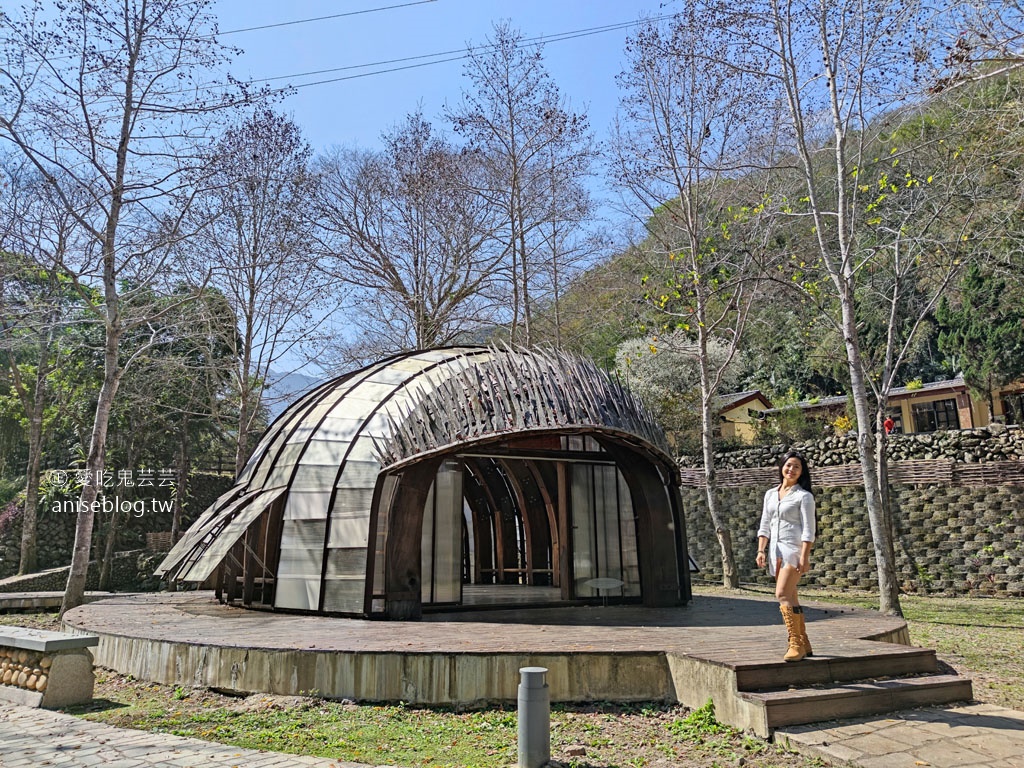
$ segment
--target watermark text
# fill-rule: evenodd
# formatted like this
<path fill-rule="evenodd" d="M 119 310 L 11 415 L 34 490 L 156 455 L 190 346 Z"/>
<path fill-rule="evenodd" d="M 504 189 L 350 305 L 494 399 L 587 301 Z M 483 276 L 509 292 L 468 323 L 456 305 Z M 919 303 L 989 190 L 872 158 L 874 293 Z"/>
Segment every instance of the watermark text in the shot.
<path fill-rule="evenodd" d="M 95 514 L 103 513 L 109 515 L 116 511 L 137 518 L 141 518 L 148 514 L 170 514 L 173 510 L 173 500 L 145 499 L 123 499 L 117 496 L 111 497 L 101 495 L 91 503 L 86 503 L 79 499 L 54 501 L 51 506 L 52 512 L 76 515 L 83 511 L 90 511 Z"/>

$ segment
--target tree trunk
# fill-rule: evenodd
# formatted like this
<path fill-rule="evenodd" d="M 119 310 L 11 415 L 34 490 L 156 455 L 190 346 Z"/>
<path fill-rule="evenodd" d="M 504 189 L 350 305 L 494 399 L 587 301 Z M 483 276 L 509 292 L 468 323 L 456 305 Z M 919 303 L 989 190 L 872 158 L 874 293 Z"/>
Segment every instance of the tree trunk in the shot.
<path fill-rule="evenodd" d="M 45 379 L 48 375 L 53 332 L 51 328 L 40 351 L 28 431 L 29 454 L 26 472 L 26 495 L 23 515 L 19 565 L 18 575 L 23 575 L 35 572 L 37 568 L 37 529 L 39 494 L 43 437 L 43 421 L 47 388 Z"/>
<path fill-rule="evenodd" d="M 524 228 L 521 226 L 519 231 L 520 266 L 522 273 L 523 327 L 525 335 L 525 346 L 528 348 L 532 347 L 533 342 L 532 335 L 532 321 L 529 288 L 529 277 Z"/>
<path fill-rule="evenodd" d="M 43 440 L 43 423 L 47 391 L 47 377 L 50 371 L 50 356 L 53 343 L 54 328 L 51 322 L 44 339 L 40 334 L 39 355 L 33 394 L 30 399 L 14 357 L 10 357 L 10 369 L 13 386 L 21 401 L 28 420 L 28 457 L 26 469 L 25 502 L 23 512 L 18 575 L 24 575 L 37 571 L 37 529 L 40 477 Z"/>
<path fill-rule="evenodd" d="M 841 294 L 842 326 L 851 379 L 851 390 L 857 419 L 858 439 L 858 453 L 865 490 L 865 499 L 875 556 L 879 590 L 880 611 L 884 614 L 902 616 L 895 567 L 895 555 L 892 523 L 881 493 L 875 454 L 872 414 L 868 406 L 867 386 L 863 373 L 863 363 L 857 341 L 852 290 Z"/>
<path fill-rule="evenodd" d="M 181 521 L 183 512 L 182 504 L 186 494 L 189 475 L 188 468 L 188 444 L 187 440 L 189 421 L 187 415 L 184 419 L 178 449 L 177 485 L 175 489 L 173 511 L 171 525 L 171 545 L 176 544 L 180 536 Z"/>
<path fill-rule="evenodd" d="M 119 510 L 115 502 L 109 521 L 98 582 L 98 590 L 105 591 L 110 590 L 110 583 L 112 564 L 116 548 L 116 541 L 121 521 Z"/>
<path fill-rule="evenodd" d="M 118 366 L 118 350 L 121 333 L 116 321 L 117 303 L 115 294 L 113 302 L 108 301 L 108 312 L 104 356 L 104 378 L 99 394 L 94 422 L 91 434 L 89 451 L 85 468 L 90 482 L 83 486 L 79 501 L 71 566 L 60 612 L 61 618 L 69 610 L 83 604 L 89 565 L 98 489 L 97 478 L 102 478 L 105 461 L 105 447 L 110 416 L 121 373 Z"/>
<path fill-rule="evenodd" d="M 877 441 L 875 445 L 876 453 L 875 457 L 879 491 L 882 506 L 886 520 L 892 521 L 888 458 L 888 442 L 889 436 L 886 432 L 884 424 L 887 414 L 887 399 L 883 396 L 880 401 L 876 416 L 875 427 Z M 889 530 L 892 531 L 891 521 Z"/>
<path fill-rule="evenodd" d="M 100 566 L 100 572 L 98 580 L 98 589 L 102 591 L 109 590 L 113 561 L 116 550 L 117 539 L 121 523 L 121 511 L 116 505 L 118 499 L 115 494 L 114 506 L 111 512 L 106 534 L 104 549 Z M 133 423 L 129 420 L 129 437 L 127 445 L 127 454 L 125 458 L 125 467 L 132 467 L 136 465 L 137 456 L 135 436 L 137 432 Z"/>
<path fill-rule="evenodd" d="M 703 331 L 699 334 L 702 351 L 699 359 L 702 400 L 702 444 L 707 506 L 721 550 L 722 572 L 723 586 L 736 589 L 739 585 L 739 578 L 734 555 L 730 530 L 723 519 L 717 498 L 716 468 L 714 464 L 713 445 L 714 412 L 711 391 L 711 386 L 707 360 L 706 343 Z"/>
<path fill-rule="evenodd" d="M 239 477 L 247 461 L 248 443 L 249 402 L 248 377 L 247 368 L 243 373 L 246 383 L 242 388 L 240 402 L 235 462 L 235 477 Z"/>

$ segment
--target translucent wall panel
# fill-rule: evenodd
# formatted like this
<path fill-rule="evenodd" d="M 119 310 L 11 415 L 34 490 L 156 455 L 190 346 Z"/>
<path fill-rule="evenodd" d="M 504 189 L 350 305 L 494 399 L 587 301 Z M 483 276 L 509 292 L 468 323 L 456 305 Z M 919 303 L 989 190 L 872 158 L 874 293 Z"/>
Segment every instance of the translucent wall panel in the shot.
<path fill-rule="evenodd" d="M 324 419 L 316 433 L 316 439 L 330 442 L 348 444 L 357 435 L 363 424 L 363 420 L 335 414 L 332 413 Z"/>
<path fill-rule="evenodd" d="M 639 573 L 634 515 L 626 484 L 617 468 L 611 465 L 581 464 L 572 464 L 571 491 L 571 510 L 573 529 L 573 560 L 575 589 L 577 596 L 640 595 Z M 595 578 L 609 578 L 621 580 L 625 584 L 619 589 L 595 589 L 585 583 Z"/>
<path fill-rule="evenodd" d="M 252 485 L 257 488 L 265 484 L 282 446 L 295 430 L 305 425 L 317 424 L 344 396 L 352 385 L 349 381 L 344 384 L 332 383 L 319 388 L 308 394 L 294 405 L 268 429 L 242 475 L 240 481 L 251 479 Z"/>
<path fill-rule="evenodd" d="M 318 610 L 320 579 L 315 582 L 305 578 L 295 577 L 279 577 L 276 582 L 275 597 L 275 607 L 299 610 Z"/>
<path fill-rule="evenodd" d="M 373 440 L 370 436 L 361 435 L 353 442 L 347 461 L 359 462 L 359 461 L 376 463 L 376 454 L 375 445 Z"/>
<path fill-rule="evenodd" d="M 236 486 L 220 497 L 210 507 L 205 510 L 172 548 L 156 571 L 156 575 L 161 576 L 179 565 L 188 558 L 195 560 L 211 542 L 213 537 L 225 519 L 230 519 L 238 509 L 254 498 L 254 494 L 239 495 L 239 490 Z"/>
<path fill-rule="evenodd" d="M 340 548 L 365 547 L 368 542 L 370 511 L 369 499 L 373 497 L 371 490 L 362 491 L 339 490 L 336 501 L 350 499 L 355 493 L 366 502 L 355 504 L 353 509 L 345 509 L 343 505 L 336 505 L 332 513 L 328 544 L 329 549 Z"/>
<path fill-rule="evenodd" d="M 369 518 L 373 493 L 373 488 L 358 489 L 350 488 L 338 488 L 335 492 L 335 498 L 332 513 L 333 517 L 353 517 L 359 515 Z M 366 531 L 362 537 L 365 539 Z"/>
<path fill-rule="evenodd" d="M 253 522 L 284 493 L 284 489 L 275 489 L 257 494 L 238 510 L 234 516 L 219 532 L 216 538 L 197 561 L 179 574 L 179 578 L 186 581 L 203 582 L 209 577 Z"/>
<path fill-rule="evenodd" d="M 398 484 L 398 476 L 393 474 L 384 476 L 381 495 L 378 503 L 375 536 L 375 548 L 373 582 L 373 595 L 380 595 L 384 593 L 384 572 L 386 556 L 387 535 L 390 510 Z M 373 610 L 377 610 L 376 605 Z"/>
<path fill-rule="evenodd" d="M 584 581 L 598 577 L 595 540 L 592 479 L 593 471 L 592 465 L 572 464 L 570 495 L 571 507 L 573 559 L 573 576 L 575 584 L 575 593 L 580 596 L 591 596 L 597 594 L 591 588 L 583 586 Z"/>
<path fill-rule="evenodd" d="M 280 451 L 269 472 L 266 484 L 271 487 L 286 485 L 290 482 L 296 464 L 304 448 L 304 444 L 290 444 L 286 443 Z"/>
<path fill-rule="evenodd" d="M 281 548 L 275 597 L 275 607 L 302 610 L 317 610 L 320 590 L 324 539 L 326 531 L 326 520 L 284 519 L 282 526 Z"/>
<path fill-rule="evenodd" d="M 325 584 L 325 593 L 324 610 L 330 612 L 342 612 L 351 613 L 363 611 L 365 584 L 366 560 L 366 548 L 333 550 L 329 552 Z"/>
<path fill-rule="evenodd" d="M 286 502 L 284 513 L 284 520 L 326 520 L 331 494 L 330 488 L 319 491 L 291 491 Z M 322 537 L 318 545 L 323 546 Z"/>
<path fill-rule="evenodd" d="M 370 461 L 350 459 L 345 464 L 343 472 L 337 479 L 337 487 L 342 488 L 353 488 L 370 489 L 374 488 L 381 466 L 375 461 Z"/>
<path fill-rule="evenodd" d="M 433 540 L 435 525 L 435 499 L 436 483 L 433 483 L 428 491 L 424 508 L 421 535 L 421 600 L 425 605 L 433 602 L 434 563 L 433 552 Z"/>
<path fill-rule="evenodd" d="M 338 465 L 314 465 L 302 463 L 296 473 L 290 485 L 291 490 L 302 492 L 315 491 L 330 489 L 333 485 L 338 472 Z"/>
<path fill-rule="evenodd" d="M 599 570 L 598 575 L 602 577 L 621 579 L 618 497 L 616 485 L 617 479 L 617 469 L 611 466 L 592 466 L 595 540 Z"/>
<path fill-rule="evenodd" d="M 467 536 L 467 548 L 466 554 L 468 558 L 468 571 L 471 580 L 475 578 L 477 563 L 476 561 L 477 557 L 476 544 L 472 510 L 467 502 L 464 502 L 463 509 L 463 523 Z"/>
<path fill-rule="evenodd" d="M 441 465 L 429 494 L 424 513 L 422 548 L 422 598 L 424 603 L 455 603 L 461 601 L 462 534 L 463 514 L 462 476 L 461 464 L 451 461 L 446 461 Z"/>
<path fill-rule="evenodd" d="M 622 555 L 622 573 L 620 577 L 625 583 L 622 594 L 639 596 L 641 594 L 638 549 L 636 533 L 636 522 L 628 485 L 619 473 L 618 480 L 620 544 Z"/>

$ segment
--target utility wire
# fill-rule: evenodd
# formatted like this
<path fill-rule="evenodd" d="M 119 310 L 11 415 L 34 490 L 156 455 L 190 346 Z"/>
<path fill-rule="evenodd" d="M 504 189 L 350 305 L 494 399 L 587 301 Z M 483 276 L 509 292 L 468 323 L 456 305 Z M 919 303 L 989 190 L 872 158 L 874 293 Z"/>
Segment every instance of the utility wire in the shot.
<path fill-rule="evenodd" d="M 461 48 L 433 53 L 373 62 L 263 78 L 255 78 L 246 83 L 250 84 L 304 77 L 365 68 L 389 65 L 434 58 L 454 56 L 454 58 L 445 58 L 438 61 L 428 61 L 420 66 L 436 63 L 443 63 L 465 58 L 469 55 L 471 49 Z M 671 14 L 641 21 L 623 22 L 602 26 L 570 31 L 547 36 L 540 36 L 524 39 L 521 44 L 528 45 L 555 42 L 627 28 L 651 21 L 658 21 L 671 18 Z M 493 50 L 496 46 L 489 45 L 476 47 L 471 50 L 482 52 Z M 379 73 L 391 72 L 411 67 L 399 67 L 394 69 L 383 70 Z M 378 72 L 371 72 L 358 76 L 367 76 Z"/>
<path fill-rule="evenodd" d="M 274 89 L 275 92 L 280 92 L 408 70 L 466 59 L 474 52 L 486 52 L 496 49 L 494 45 L 457 49 L 394 59 L 263 78 L 254 78 L 243 83 L 247 86 L 346 71 L 386 66 L 387 68 L 296 84 Z M 526 45 L 560 42 L 625 29 L 647 23 L 661 21 L 674 17 L 673 13 L 651 18 L 568 31 L 546 36 L 540 36 L 524 39 L 521 44 Z M 193 89 L 184 89 L 180 93 L 191 91 Z M 202 90 L 205 86 L 199 86 L 197 90 Z M 387 66 L 397 64 L 403 66 Z M 405 62 L 417 62 L 409 64 Z"/>
<path fill-rule="evenodd" d="M 212 40 L 227 35 L 285 27 L 379 12 L 398 9 L 437 2 L 437 0 L 412 0 L 408 2 L 384 6 L 380 6 L 348 12 L 317 17 L 312 17 L 230 30 L 204 35 L 197 35 L 194 40 Z M 73 54 L 52 57 L 52 60 L 71 59 L 78 58 Z M 172 38 L 158 38 L 164 42 L 173 42 Z M 115 49 L 104 52 L 110 54 L 116 53 Z M 0 19 L 4 18 L 3 13 L 0 9 Z"/>
<path fill-rule="evenodd" d="M 409 2 L 387 6 L 383 6 L 324 16 L 308 18 L 224 31 L 219 32 L 217 36 L 221 36 L 290 26 L 342 18 L 408 7 L 437 2 L 437 0 L 416 0 L 413 2 Z"/>

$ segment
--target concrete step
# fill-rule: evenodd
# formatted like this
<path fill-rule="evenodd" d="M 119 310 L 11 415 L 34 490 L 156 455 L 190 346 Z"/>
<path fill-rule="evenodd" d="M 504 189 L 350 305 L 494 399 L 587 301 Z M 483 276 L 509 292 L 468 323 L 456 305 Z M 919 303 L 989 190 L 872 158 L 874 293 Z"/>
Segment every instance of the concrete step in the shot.
<path fill-rule="evenodd" d="M 973 699 L 971 679 L 948 675 L 924 675 L 917 677 L 822 685 L 813 687 L 771 691 L 744 691 L 737 694 L 743 701 L 764 710 L 764 724 L 769 728 L 875 714 L 921 706 L 929 706 Z"/>
<path fill-rule="evenodd" d="M 870 653 L 861 652 L 851 656 L 849 649 L 842 649 L 844 655 L 838 655 L 838 649 L 827 646 L 816 650 L 814 656 L 795 663 L 788 663 L 777 659 L 769 662 L 741 662 L 734 665 L 738 691 L 751 691 L 792 686 L 801 686 L 912 675 L 937 673 L 938 665 L 934 650 L 882 643 L 871 643 Z"/>

